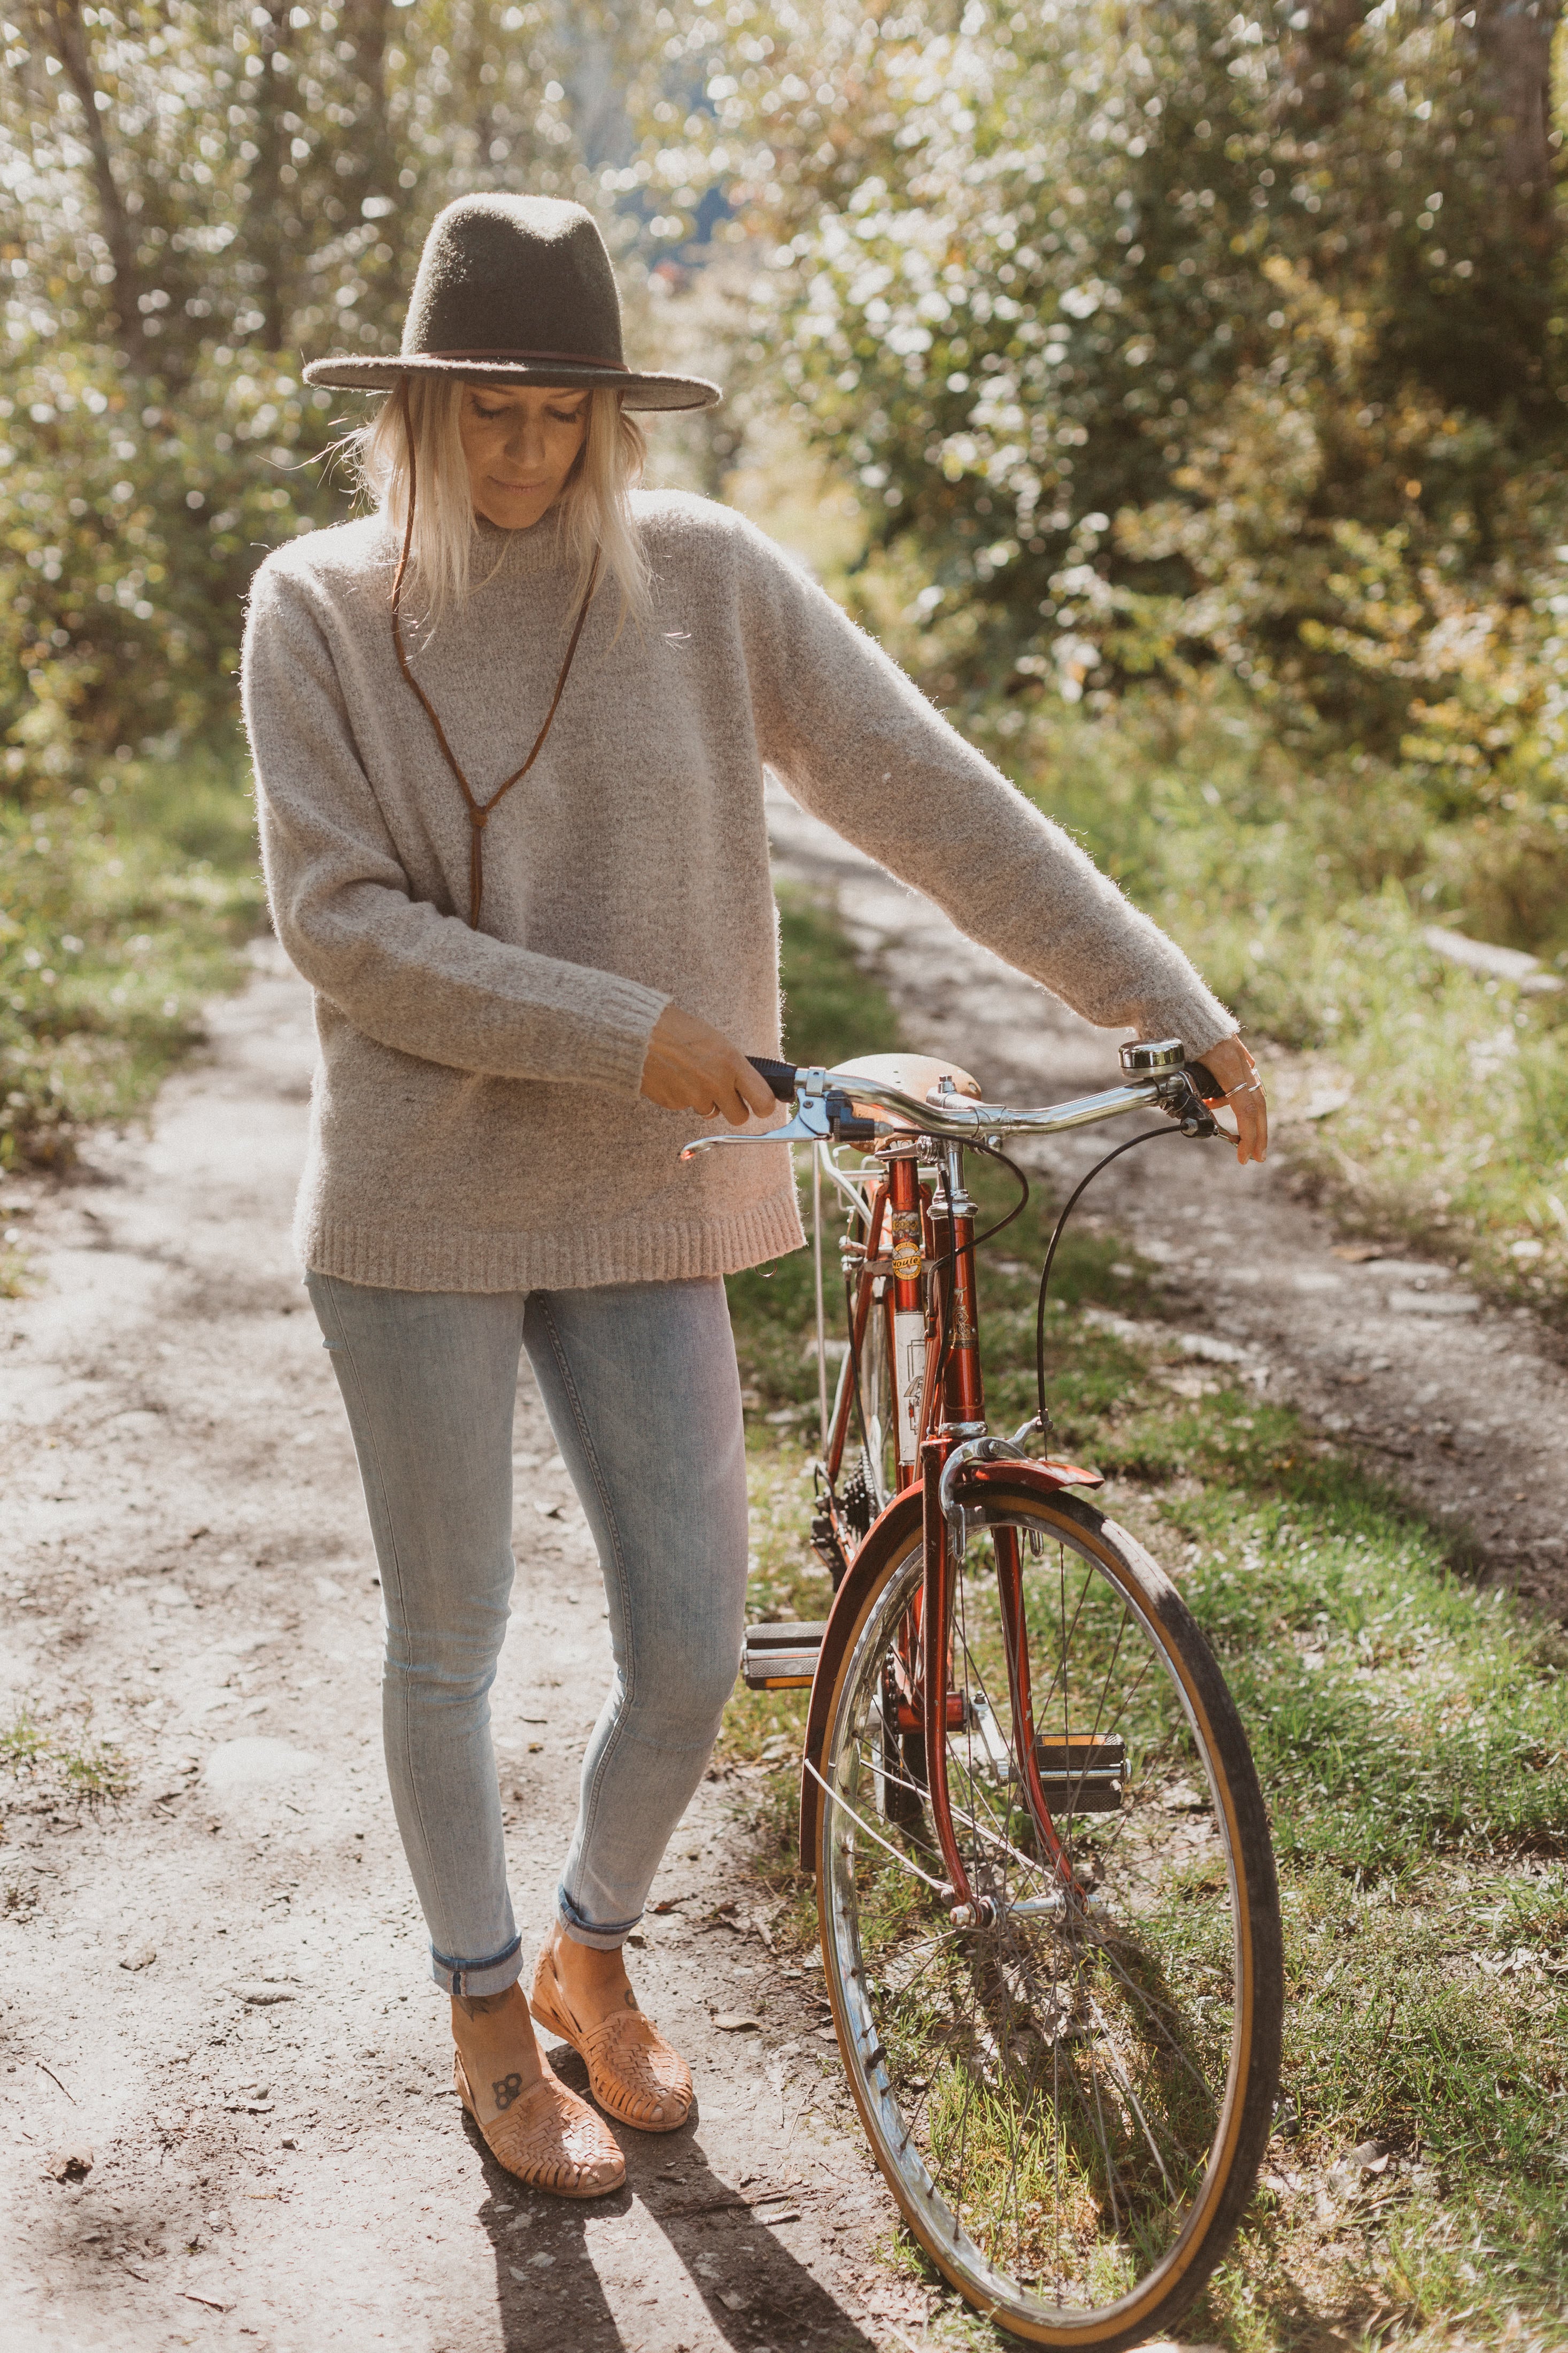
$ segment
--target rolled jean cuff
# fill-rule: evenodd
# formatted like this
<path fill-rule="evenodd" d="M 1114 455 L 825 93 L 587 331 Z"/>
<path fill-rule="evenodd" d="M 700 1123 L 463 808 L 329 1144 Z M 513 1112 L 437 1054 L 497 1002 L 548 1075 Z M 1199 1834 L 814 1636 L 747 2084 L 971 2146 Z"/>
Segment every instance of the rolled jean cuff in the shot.
<path fill-rule="evenodd" d="M 499 1953 L 477 1963 L 448 1958 L 431 1947 L 432 1976 L 437 1984 L 454 1997 L 483 1997 L 502 1992 L 518 1979 L 521 1970 L 520 1933 Z"/>
<path fill-rule="evenodd" d="M 641 1913 L 624 1922 L 601 1925 L 587 1921 L 573 1902 L 563 1885 L 557 1889 L 558 1915 L 563 1927 L 572 1941 L 601 1950 L 617 1950 L 638 1924 Z"/>

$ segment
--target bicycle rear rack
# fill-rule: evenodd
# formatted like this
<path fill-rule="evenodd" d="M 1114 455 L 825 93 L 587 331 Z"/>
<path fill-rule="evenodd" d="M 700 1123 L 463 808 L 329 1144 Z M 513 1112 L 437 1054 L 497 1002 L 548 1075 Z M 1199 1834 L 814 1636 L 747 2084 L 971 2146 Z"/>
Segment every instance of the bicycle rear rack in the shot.
<path fill-rule="evenodd" d="M 753 1690 L 777 1690 L 810 1687 L 826 1632 L 826 1622 L 781 1621 L 747 1626 L 741 1670 L 747 1687 Z"/>

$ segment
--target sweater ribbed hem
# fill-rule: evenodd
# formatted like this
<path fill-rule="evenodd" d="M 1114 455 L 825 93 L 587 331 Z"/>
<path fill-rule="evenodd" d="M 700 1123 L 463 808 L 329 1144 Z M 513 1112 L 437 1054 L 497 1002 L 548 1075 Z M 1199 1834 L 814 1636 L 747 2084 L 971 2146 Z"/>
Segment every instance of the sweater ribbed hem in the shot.
<path fill-rule="evenodd" d="M 804 1246 L 805 1237 L 792 1190 L 724 1219 L 537 1234 L 432 1232 L 374 1226 L 323 1215 L 310 1221 L 295 1238 L 310 1271 L 364 1286 L 420 1292 L 499 1293 L 591 1288 L 618 1283 L 681 1281 L 724 1274 L 767 1261 Z"/>

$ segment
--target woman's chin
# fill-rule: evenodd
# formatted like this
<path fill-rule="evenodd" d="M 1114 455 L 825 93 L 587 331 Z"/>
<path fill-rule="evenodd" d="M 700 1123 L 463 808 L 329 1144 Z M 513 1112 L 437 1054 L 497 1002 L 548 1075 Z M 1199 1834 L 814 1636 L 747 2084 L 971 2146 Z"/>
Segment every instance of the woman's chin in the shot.
<path fill-rule="evenodd" d="M 524 530 L 531 527 L 543 518 L 552 501 L 549 497 L 536 496 L 529 499 L 505 500 L 489 497 L 477 510 L 484 520 L 503 530 Z"/>

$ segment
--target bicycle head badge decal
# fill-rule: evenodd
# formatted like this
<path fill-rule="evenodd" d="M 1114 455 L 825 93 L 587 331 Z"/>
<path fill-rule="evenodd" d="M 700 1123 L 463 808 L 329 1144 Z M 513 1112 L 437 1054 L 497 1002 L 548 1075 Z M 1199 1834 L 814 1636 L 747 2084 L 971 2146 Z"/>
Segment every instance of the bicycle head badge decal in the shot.
<path fill-rule="evenodd" d="M 921 1269 L 921 1220 L 918 1211 L 893 1212 L 890 1222 L 892 1230 L 891 1266 L 895 1279 L 901 1282 L 919 1282 Z"/>

